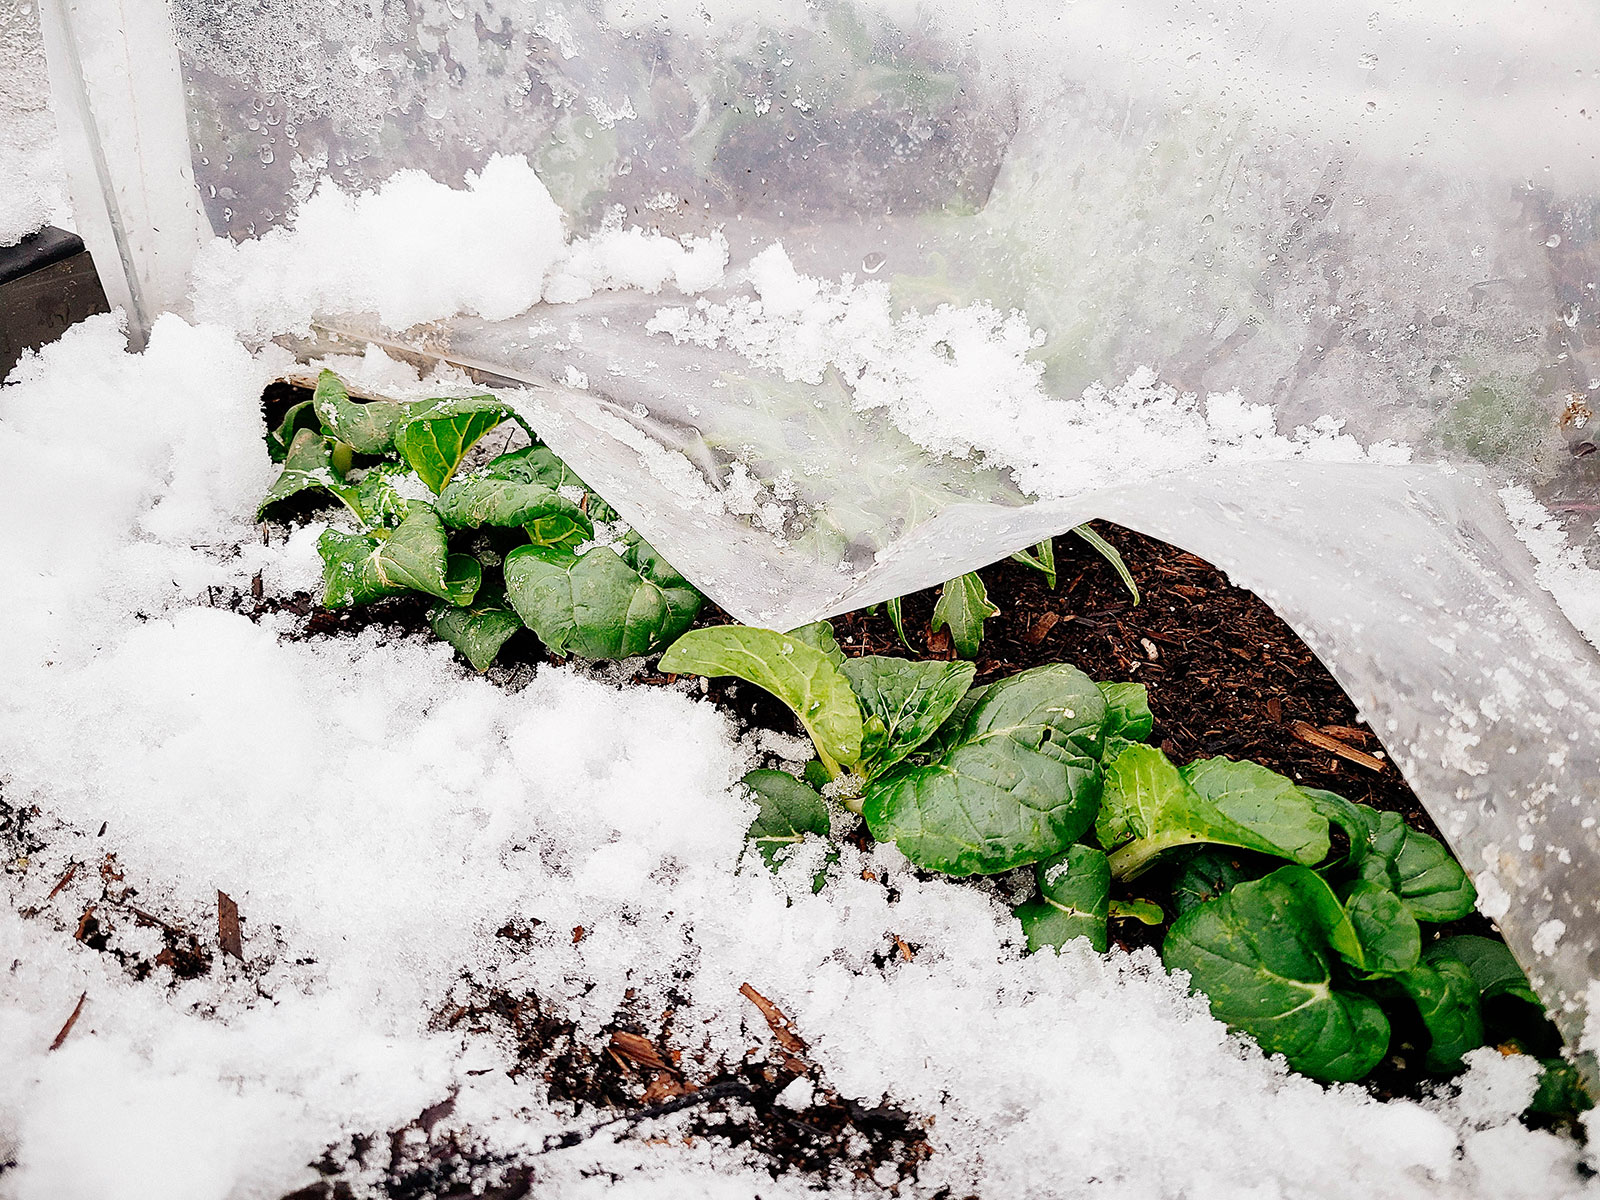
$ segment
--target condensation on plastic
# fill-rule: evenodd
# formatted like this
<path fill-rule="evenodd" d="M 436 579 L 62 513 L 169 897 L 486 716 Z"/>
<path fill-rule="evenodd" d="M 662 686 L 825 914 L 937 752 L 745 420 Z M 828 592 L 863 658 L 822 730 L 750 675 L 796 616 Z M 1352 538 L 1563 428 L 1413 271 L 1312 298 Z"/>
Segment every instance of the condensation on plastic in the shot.
<path fill-rule="evenodd" d="M 329 6 L 317 0 L 171 0 L 122 0 L 122 28 L 87 0 L 49 0 L 54 81 L 92 144 L 74 154 L 74 188 L 94 250 L 141 314 L 183 305 L 180 267 L 195 253 L 197 200 L 215 234 L 241 239 L 275 228 L 321 175 L 351 190 L 415 166 L 454 186 L 495 153 L 526 154 L 582 233 L 614 208 L 674 236 L 725 232 L 735 269 L 775 239 L 809 275 L 873 274 L 903 307 L 981 301 L 1019 309 L 1048 336 L 1037 354 L 1047 391 L 1064 397 L 1148 363 L 1180 387 L 1270 401 L 1284 430 L 1329 414 L 1363 442 L 1398 438 L 1418 451 L 1411 466 L 1127 461 L 1119 486 L 1036 504 L 996 467 L 922 451 L 879 410 L 857 412 L 843 383 L 791 384 L 737 357 L 648 335 L 643 325 L 667 299 L 618 292 L 497 324 L 463 319 L 410 336 L 326 313 L 330 339 L 364 332 L 515 385 L 545 437 L 672 561 L 737 618 L 785 628 L 939 582 L 1092 517 L 1106 517 L 1200 553 L 1264 596 L 1329 664 L 1445 832 L 1570 1041 L 1578 1042 L 1600 962 L 1600 665 L 1593 650 L 1542 591 L 1495 495 L 1510 480 L 1553 502 L 1596 491 L 1595 456 L 1575 458 L 1595 426 L 1560 419 L 1595 393 L 1600 135 L 1600 13 L 1587 8 L 1431 0 L 1313 8 L 1261 0 L 1095 0 L 1018 4 L 667 4 L 416 0 Z M 780 540 L 730 504 L 740 471 L 793 485 Z M 1593 504 L 1567 503 L 1566 531 L 1581 543 L 1593 534 Z"/>

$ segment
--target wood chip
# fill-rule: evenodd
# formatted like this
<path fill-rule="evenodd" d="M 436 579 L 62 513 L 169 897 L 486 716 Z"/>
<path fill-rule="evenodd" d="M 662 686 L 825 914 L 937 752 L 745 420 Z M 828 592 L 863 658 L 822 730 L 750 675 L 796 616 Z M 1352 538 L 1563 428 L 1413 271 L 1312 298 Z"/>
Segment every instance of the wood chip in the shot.
<path fill-rule="evenodd" d="M 586 933 L 585 929 L 582 925 L 573 927 L 572 934 L 572 943 L 575 945 L 582 941 Z"/>
<path fill-rule="evenodd" d="M 231 955 L 241 962 L 245 959 L 242 952 L 242 937 L 238 909 L 236 903 L 225 893 L 219 890 L 217 894 L 218 928 L 219 942 L 223 953 Z"/>
<path fill-rule="evenodd" d="M 47 904 L 52 900 L 71 882 L 77 871 L 78 863 L 70 863 L 45 899 Z"/>
<path fill-rule="evenodd" d="M 1291 722 L 1290 729 L 1296 738 L 1314 747 L 1331 752 L 1348 761 L 1377 772 L 1382 772 L 1386 766 L 1384 761 L 1351 746 L 1304 721 Z"/>
<path fill-rule="evenodd" d="M 754 1004 L 762 1014 L 777 1041 L 784 1049 L 796 1054 L 804 1053 L 807 1049 L 806 1043 L 794 1030 L 789 1020 L 776 1005 L 754 989 L 752 985 L 747 982 L 741 985 L 740 994 Z"/>
<path fill-rule="evenodd" d="M 662 1057 L 649 1040 L 638 1034 L 616 1030 L 611 1036 L 611 1049 L 626 1059 L 654 1070 L 669 1071 L 673 1069 Z"/>
<path fill-rule="evenodd" d="M 1044 614 L 1028 631 L 1025 636 L 1025 640 L 1031 645 L 1038 645 L 1061 620 L 1061 616 L 1053 611 Z"/>
<path fill-rule="evenodd" d="M 80 996 L 72 1012 L 47 1049 L 51 1052 L 57 1050 L 66 1040 L 78 1019 L 84 1006 L 87 994 L 85 990 Z"/>
<path fill-rule="evenodd" d="M 1319 727 L 1323 732 L 1335 738 L 1348 742 L 1355 742 L 1363 744 L 1376 738 L 1367 730 L 1357 727 L 1338 725 L 1324 725 Z"/>
<path fill-rule="evenodd" d="M 897 934 L 894 938 L 897 948 L 903 960 L 909 963 L 914 960 L 914 953 L 908 944 L 900 937 Z"/>
<path fill-rule="evenodd" d="M 1271 697 L 1266 701 L 1265 708 L 1270 719 L 1275 722 L 1281 722 L 1283 718 L 1282 703 L 1278 697 Z"/>

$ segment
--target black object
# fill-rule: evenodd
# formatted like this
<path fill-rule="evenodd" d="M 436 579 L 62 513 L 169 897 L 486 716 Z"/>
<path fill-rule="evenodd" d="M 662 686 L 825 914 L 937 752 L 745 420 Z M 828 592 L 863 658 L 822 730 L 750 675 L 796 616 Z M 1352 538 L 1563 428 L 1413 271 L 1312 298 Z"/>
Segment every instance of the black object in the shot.
<path fill-rule="evenodd" d="M 14 246 L 0 248 L 0 380 L 8 374 L 26 349 L 36 348 L 58 338 L 71 324 L 93 315 L 110 309 L 91 259 L 78 235 L 48 226 Z"/>

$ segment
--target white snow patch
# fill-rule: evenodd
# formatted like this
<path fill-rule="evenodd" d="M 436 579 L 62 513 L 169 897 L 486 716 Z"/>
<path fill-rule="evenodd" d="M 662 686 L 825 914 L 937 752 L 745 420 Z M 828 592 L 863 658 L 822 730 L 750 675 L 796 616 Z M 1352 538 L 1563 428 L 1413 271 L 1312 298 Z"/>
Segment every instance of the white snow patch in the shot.
<path fill-rule="evenodd" d="M 1600 570 L 1593 566 L 1581 546 L 1570 544 L 1568 536 L 1557 518 L 1538 502 L 1530 490 L 1521 485 L 1507 485 L 1499 493 L 1503 506 L 1516 531 L 1535 559 L 1537 580 L 1558 603 L 1569 620 L 1591 643 L 1600 649 Z"/>

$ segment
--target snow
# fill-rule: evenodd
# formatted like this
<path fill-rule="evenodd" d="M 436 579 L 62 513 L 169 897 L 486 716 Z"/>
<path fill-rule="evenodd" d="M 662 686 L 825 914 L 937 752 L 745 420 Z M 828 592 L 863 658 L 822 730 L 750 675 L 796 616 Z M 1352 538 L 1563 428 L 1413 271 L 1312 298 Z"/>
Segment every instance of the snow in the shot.
<path fill-rule="evenodd" d="M 1365 448 L 1327 416 L 1282 435 L 1270 406 L 1248 402 L 1236 390 L 1200 398 L 1161 382 L 1153 370 L 1142 367 L 1116 388 L 1093 385 L 1077 398 L 1052 396 L 1042 385 L 1043 366 L 1029 356 L 1044 344 L 1045 334 L 1030 327 L 1024 314 L 983 303 L 896 312 L 887 281 L 819 280 L 798 273 L 781 244 L 774 243 L 753 258 L 744 272 L 752 294 L 660 309 L 646 328 L 680 343 L 729 348 L 789 381 L 819 384 L 832 369 L 853 389 L 851 402 L 858 411 L 884 409 L 901 432 L 932 453 L 963 458 L 979 453 L 1009 469 L 1023 491 L 1045 498 L 1064 498 L 1182 467 L 1293 458 L 1330 462 L 1408 463 L 1410 449 L 1386 440 Z"/>
<path fill-rule="evenodd" d="M 1582 547 L 1571 544 L 1567 533 L 1554 515 L 1541 505 L 1528 488 L 1520 484 L 1510 484 L 1498 493 L 1508 517 L 1536 561 L 1536 578 L 1560 605 L 1570 621 L 1591 643 L 1600 649 L 1600 570 L 1591 564 Z"/>
<path fill-rule="evenodd" d="M 369 313 L 393 331 L 465 314 L 496 321 L 512 318 L 541 300 L 570 303 L 606 289 L 636 288 L 655 293 L 670 283 L 686 295 L 719 284 L 728 253 L 722 236 L 679 241 L 622 224 L 616 215 L 592 236 L 568 243 L 564 215 L 524 156 L 493 155 L 479 173 L 468 172 L 463 189 L 450 188 L 418 170 L 401 170 L 376 189 L 351 195 L 324 180 L 281 226 L 240 244 L 217 238 L 202 250 L 195 265 L 192 301 L 196 316 L 263 338 L 282 332 L 307 332 L 313 317 Z M 428 271 L 414 269 L 418 254 L 427 254 Z"/>
<path fill-rule="evenodd" d="M 20 0 L 0 7 L 0 182 L 0 247 L 13 245 L 46 224 L 69 225 L 64 177 L 39 32 L 37 0 Z"/>
<path fill-rule="evenodd" d="M 1316 1086 L 1228 1034 L 1151 954 L 1021 954 L 1019 930 L 992 890 L 916 876 L 892 847 L 842 848 L 821 895 L 810 890 L 824 847 L 803 845 L 776 875 L 744 855 L 743 833 L 755 808 L 735 782 L 771 738 L 742 732 L 691 689 L 643 688 L 554 666 L 492 681 L 467 673 L 439 642 L 378 635 L 292 641 L 286 616 L 253 621 L 207 599 L 247 589 L 258 570 L 272 595 L 314 578 L 311 529 L 264 544 L 251 510 L 269 478 L 257 397 L 288 362 L 274 349 L 252 356 L 230 331 L 161 318 L 143 355 L 127 354 L 114 318 L 94 318 L 22 365 L 0 395 L 0 504 L 17 517 L 0 529 L 0 606 L 10 626 L 0 649 L 0 786 L 11 809 L 39 808 L 26 862 L 7 856 L 0 922 L 0 1138 L 0 1196 L 12 1199 L 275 1196 L 313 1182 L 324 1151 L 349 1167 L 351 1134 L 383 1135 L 454 1094 L 444 1122 L 492 1155 L 529 1156 L 580 1120 L 533 1079 L 508 1075 L 514 1052 L 502 1038 L 435 1020 L 485 985 L 532 993 L 594 1044 L 621 1009 L 653 1021 L 671 1004 L 673 1040 L 692 1079 L 769 1043 L 766 1022 L 738 992 L 748 982 L 787 1014 L 818 1070 L 806 1086 L 906 1108 L 926 1126 L 936 1153 L 901 1194 L 1136 1197 L 1586 1195 L 1577 1144 L 1517 1124 L 1527 1067 L 1481 1051 L 1466 1076 L 1425 1103 L 1379 1102 L 1358 1088 Z M 799 1197 L 805 1187 L 665 1118 L 526 1160 L 540 1195 L 583 1198 L 606 1186 L 658 1196 Z M 116 895 L 210 945 L 214 968 L 190 980 L 162 965 L 142 981 L 118 965 L 119 951 L 149 957 L 160 941 Z M 211 938 L 219 888 L 240 905 L 246 961 L 222 957 Z M 72 936 L 89 903 L 110 933 L 105 952 Z M 827 1182 L 833 1194 L 879 1194 L 886 1183 L 840 1174 Z M 58 1051 L 48 1049 L 82 994 L 84 1011 Z M 494 935 L 511 919 L 532 929 L 520 946 Z M 52 896 L 70 861 L 86 864 Z"/>

